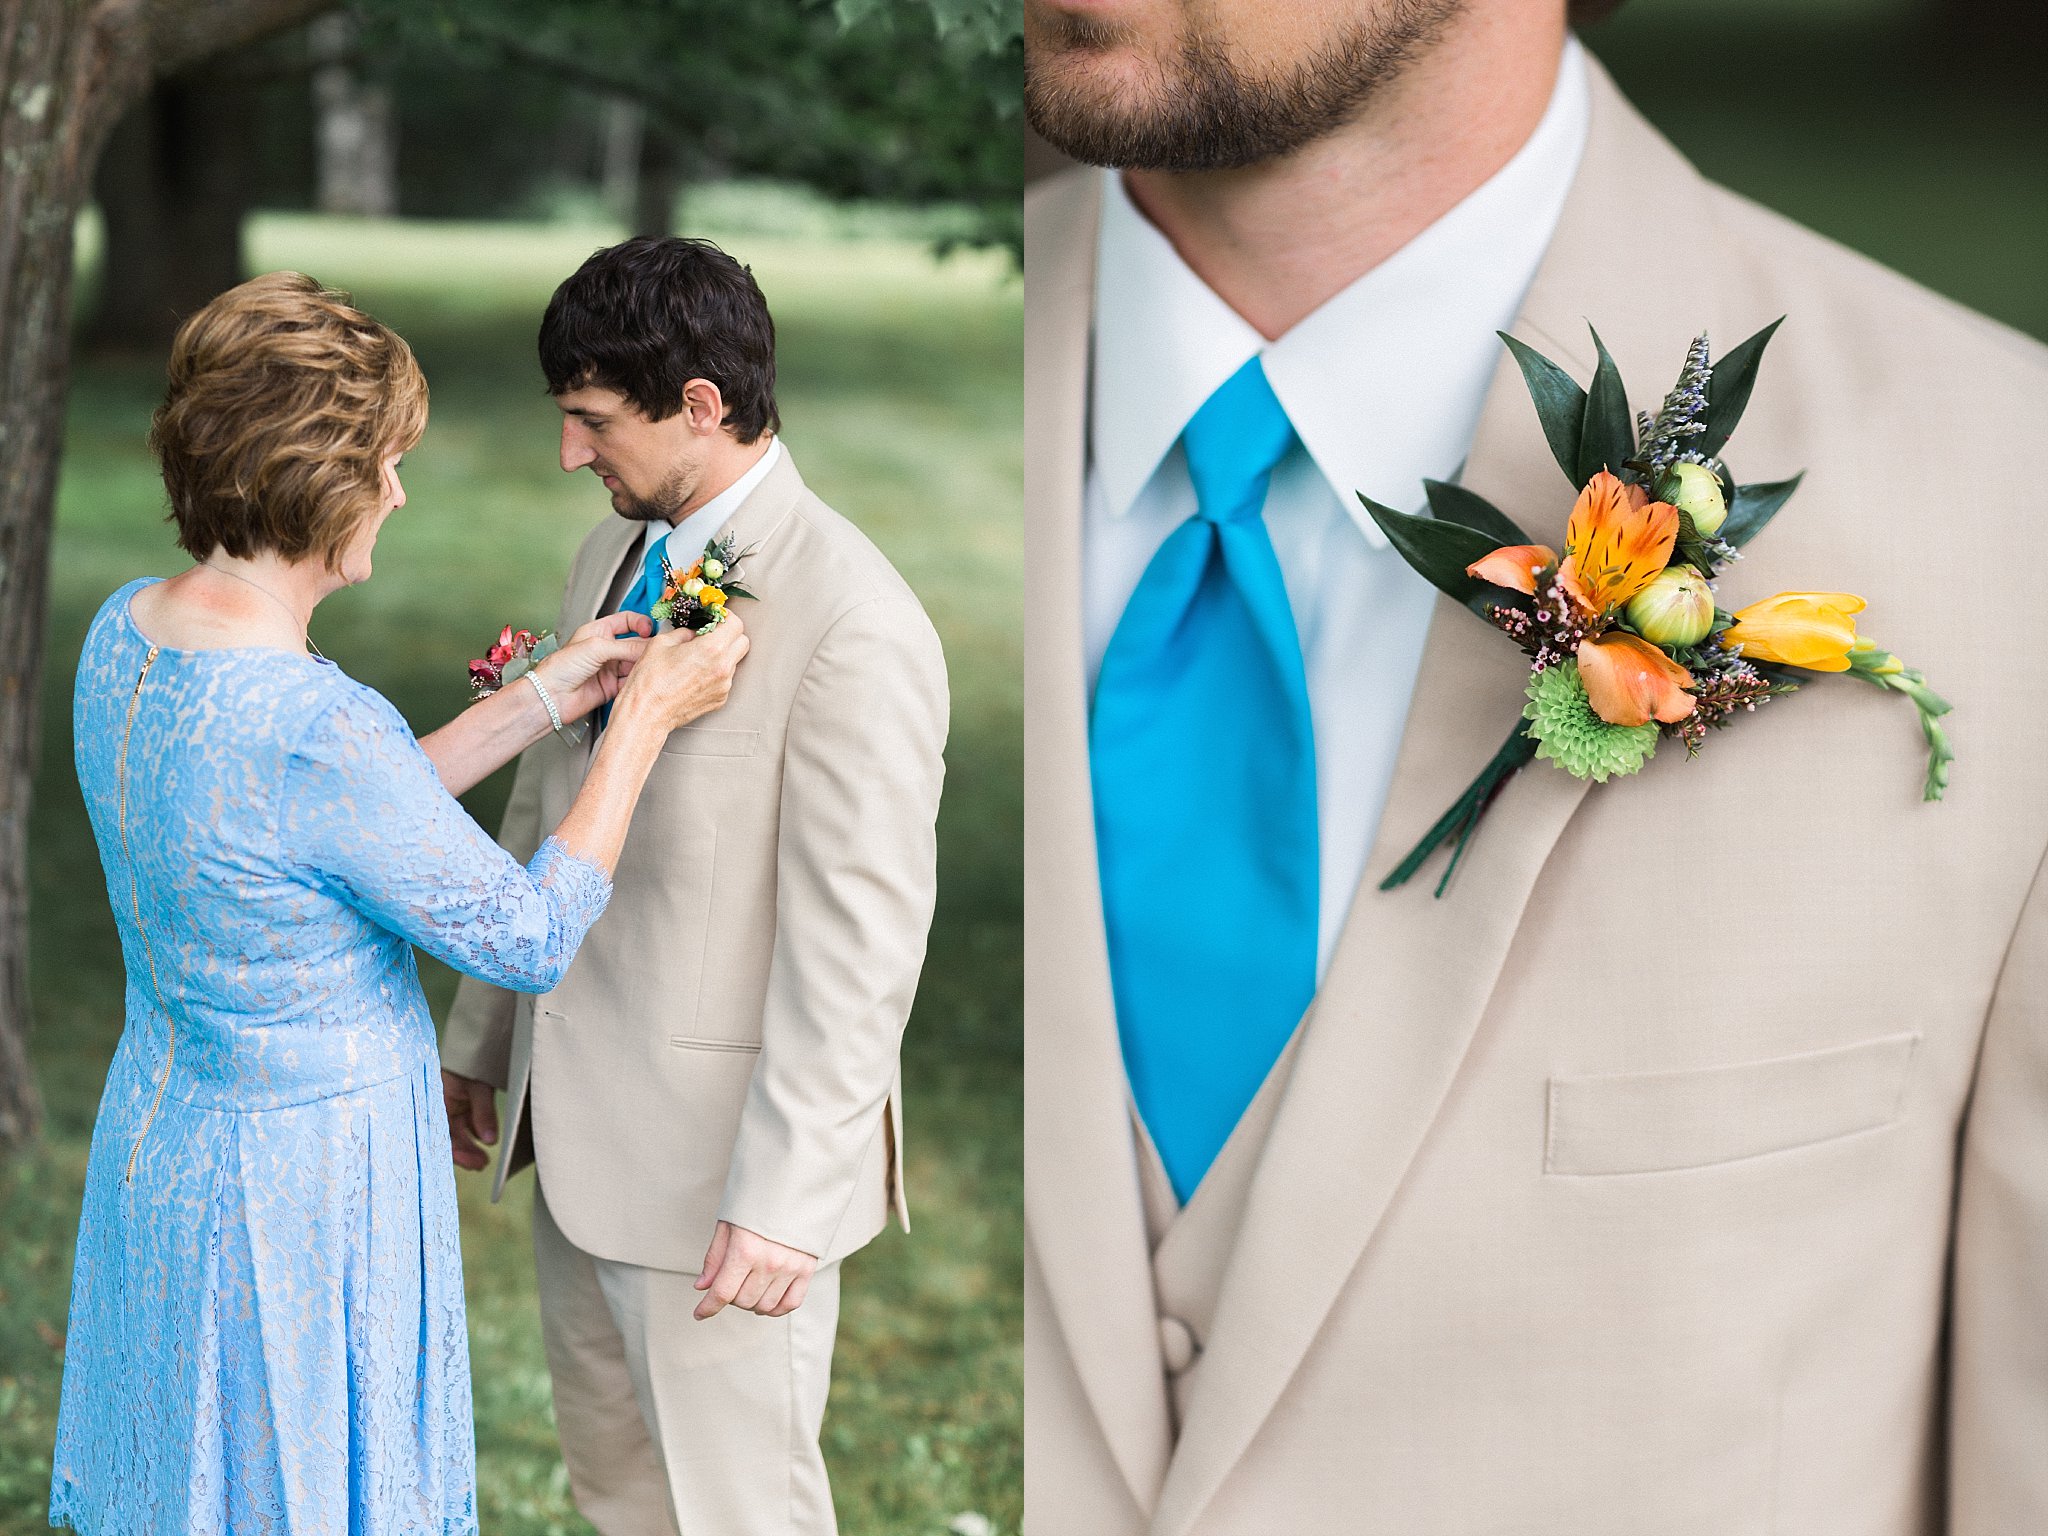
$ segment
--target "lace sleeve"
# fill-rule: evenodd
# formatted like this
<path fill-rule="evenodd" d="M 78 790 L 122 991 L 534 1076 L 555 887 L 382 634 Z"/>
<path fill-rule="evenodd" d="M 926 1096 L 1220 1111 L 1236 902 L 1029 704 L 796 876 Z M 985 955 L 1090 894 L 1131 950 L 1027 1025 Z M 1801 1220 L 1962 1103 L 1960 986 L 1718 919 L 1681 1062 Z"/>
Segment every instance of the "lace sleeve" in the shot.
<path fill-rule="evenodd" d="M 571 855 L 551 836 L 524 867 L 494 842 L 445 789 L 400 714 L 379 696 L 362 689 L 344 696 L 316 717 L 288 758 L 278 832 L 284 853 L 336 896 L 452 967 L 507 989 L 542 993 L 557 986 L 588 929 L 608 901 L 612 884 L 596 866 Z"/>

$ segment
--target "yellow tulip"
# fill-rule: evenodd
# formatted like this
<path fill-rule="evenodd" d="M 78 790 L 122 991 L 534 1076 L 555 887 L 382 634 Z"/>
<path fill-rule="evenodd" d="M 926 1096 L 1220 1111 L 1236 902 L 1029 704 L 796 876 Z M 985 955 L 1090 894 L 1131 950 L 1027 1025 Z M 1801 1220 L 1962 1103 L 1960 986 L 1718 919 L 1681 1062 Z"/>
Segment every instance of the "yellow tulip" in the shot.
<path fill-rule="evenodd" d="M 721 607 L 727 602 L 727 594 L 718 587 L 706 585 L 697 595 L 700 602 L 706 606 L 714 608 Z"/>
<path fill-rule="evenodd" d="M 1857 642 L 1853 616 L 1865 609 L 1865 601 L 1852 593 L 1790 592 L 1776 595 L 1736 612 L 1734 625 L 1721 635 L 1723 645 L 1739 649 L 1746 659 L 1825 672 L 1841 672 L 1849 669 L 1848 654 Z"/>

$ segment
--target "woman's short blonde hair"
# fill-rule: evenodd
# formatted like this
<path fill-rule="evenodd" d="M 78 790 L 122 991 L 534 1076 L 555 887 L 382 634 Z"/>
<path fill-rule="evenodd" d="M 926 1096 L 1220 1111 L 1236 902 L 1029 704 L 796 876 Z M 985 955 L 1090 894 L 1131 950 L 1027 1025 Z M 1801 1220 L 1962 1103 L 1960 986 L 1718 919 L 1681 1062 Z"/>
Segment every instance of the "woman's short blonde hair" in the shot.
<path fill-rule="evenodd" d="M 161 467 L 181 548 L 202 562 L 217 548 L 236 558 L 272 551 L 290 562 L 317 555 L 333 570 L 359 522 L 383 508 L 382 461 L 411 448 L 425 430 L 428 386 L 405 340 L 309 276 L 286 270 L 261 276 L 225 292 L 185 321 L 172 344 L 166 398 L 153 416 L 150 443 Z"/>

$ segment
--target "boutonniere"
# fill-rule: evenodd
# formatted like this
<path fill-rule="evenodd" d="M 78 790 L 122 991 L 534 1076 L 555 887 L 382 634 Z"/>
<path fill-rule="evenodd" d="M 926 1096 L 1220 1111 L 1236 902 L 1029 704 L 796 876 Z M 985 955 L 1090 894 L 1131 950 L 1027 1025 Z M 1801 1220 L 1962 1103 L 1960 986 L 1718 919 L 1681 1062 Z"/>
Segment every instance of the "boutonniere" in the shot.
<path fill-rule="evenodd" d="M 558 648 L 560 641 L 553 631 L 535 632 L 506 625 L 502 628 L 496 643 L 489 647 L 484 657 L 471 660 L 468 665 L 470 686 L 476 700 L 484 700 L 529 672 L 537 662 Z"/>
<path fill-rule="evenodd" d="M 709 541 L 699 559 L 688 570 L 678 573 L 664 559 L 664 591 L 652 610 L 653 619 L 698 633 L 708 632 L 724 620 L 729 598 L 759 599 L 741 581 L 741 565 L 755 550 L 738 551 L 730 534 Z"/>
<path fill-rule="evenodd" d="M 1731 612 L 1719 606 L 1714 580 L 1790 498 L 1801 479 L 1737 485 L 1721 455 L 1748 402 L 1773 323 L 1715 362 L 1703 333 L 1690 345 L 1677 383 L 1656 413 L 1630 417 L 1619 372 L 1595 332 L 1598 363 L 1590 389 L 1582 389 L 1561 367 L 1503 332 L 1533 399 L 1549 446 L 1577 493 L 1561 554 L 1535 542 L 1497 507 L 1463 487 L 1426 480 L 1430 516 L 1411 515 L 1359 498 L 1413 569 L 1516 641 L 1530 661 L 1527 703 L 1499 752 L 1380 887 L 1400 886 L 1445 842 L 1453 849 L 1438 896 L 1494 796 L 1514 773 L 1538 758 L 1595 782 L 1637 772 L 1665 740 L 1675 739 L 1696 756 L 1714 731 L 1799 687 L 1802 673 L 1842 673 L 1903 696 L 1914 705 L 1929 751 L 1922 798 L 1941 799 L 1954 755 L 1939 718 L 1951 710 L 1917 672 L 1855 630 L 1862 597 L 1830 591 L 1781 592 Z"/>

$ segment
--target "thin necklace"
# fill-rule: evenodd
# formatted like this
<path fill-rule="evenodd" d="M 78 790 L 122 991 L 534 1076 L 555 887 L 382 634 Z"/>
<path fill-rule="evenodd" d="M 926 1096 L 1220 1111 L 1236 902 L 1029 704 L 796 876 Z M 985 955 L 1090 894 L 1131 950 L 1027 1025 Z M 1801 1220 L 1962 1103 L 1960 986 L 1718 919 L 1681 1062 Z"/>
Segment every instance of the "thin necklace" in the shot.
<path fill-rule="evenodd" d="M 241 582 L 268 598 L 300 625 L 302 641 L 314 657 L 327 660 L 316 644 L 312 641 L 305 625 L 285 602 L 269 589 L 238 573 L 207 561 L 200 561 L 201 566 Z"/>

